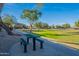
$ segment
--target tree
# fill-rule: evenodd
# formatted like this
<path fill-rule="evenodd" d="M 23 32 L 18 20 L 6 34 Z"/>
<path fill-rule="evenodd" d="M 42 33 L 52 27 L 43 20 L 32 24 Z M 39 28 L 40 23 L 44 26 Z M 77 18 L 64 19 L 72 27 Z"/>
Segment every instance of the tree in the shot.
<path fill-rule="evenodd" d="M 42 22 L 36 22 L 34 25 L 34 27 L 38 28 L 38 29 L 42 28 Z"/>
<path fill-rule="evenodd" d="M 79 27 L 79 20 L 75 22 L 75 26 L 78 27 Z"/>
<path fill-rule="evenodd" d="M 4 4 L 2 3 L 0 3 L 0 14 L 2 11 L 2 9 Z M 1 29 L 2 19 L 1 18 L 1 14 L 0 15 L 0 31 Z"/>
<path fill-rule="evenodd" d="M 56 29 L 61 29 L 63 27 L 60 25 L 56 25 L 56 27 L 55 25 Z"/>
<path fill-rule="evenodd" d="M 42 23 L 42 28 L 45 29 L 49 29 L 49 25 L 46 23 Z"/>
<path fill-rule="evenodd" d="M 27 19 L 28 19 L 28 21 L 30 24 L 30 32 L 32 32 L 32 25 L 38 20 L 41 15 L 41 12 L 37 11 L 39 10 L 33 9 L 31 10 L 27 9 L 29 10 L 25 9 L 22 14 L 22 18 Z"/>
<path fill-rule="evenodd" d="M 5 29 L 6 31 L 9 35 L 13 35 L 13 33 L 11 31 L 2 21 L 1 15 L 2 9 L 4 5 L 3 3 L 0 3 L 0 27 Z"/>
<path fill-rule="evenodd" d="M 2 20 L 5 25 L 10 28 L 11 31 L 13 28 L 13 23 L 14 25 L 13 19 L 14 18 L 8 15 L 7 15 L 5 16 L 4 16 Z"/>
<path fill-rule="evenodd" d="M 51 27 L 46 23 L 41 22 L 37 22 L 33 25 L 37 28 L 40 29 L 49 29 Z"/>
<path fill-rule="evenodd" d="M 65 23 L 67 24 L 63 24 L 62 26 L 64 29 L 72 27 L 69 25 L 71 24 Z"/>
<path fill-rule="evenodd" d="M 51 29 L 55 29 L 55 25 L 53 25 L 55 24 L 51 25 Z"/>

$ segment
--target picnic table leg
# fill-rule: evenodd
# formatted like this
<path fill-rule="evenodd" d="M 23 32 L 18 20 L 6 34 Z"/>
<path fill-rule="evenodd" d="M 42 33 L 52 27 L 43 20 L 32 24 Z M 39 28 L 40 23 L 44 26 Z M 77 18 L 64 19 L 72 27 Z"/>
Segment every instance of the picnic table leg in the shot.
<path fill-rule="evenodd" d="M 29 36 L 27 39 L 27 43 L 29 44 Z"/>
<path fill-rule="evenodd" d="M 27 51 L 27 45 L 25 43 L 24 48 L 24 53 L 28 52 Z"/>
<path fill-rule="evenodd" d="M 36 48 L 36 42 L 34 37 L 33 39 L 33 49 L 35 52 Z"/>
<path fill-rule="evenodd" d="M 40 49 L 43 49 L 43 42 L 41 42 L 40 45 Z"/>
<path fill-rule="evenodd" d="M 22 45 L 22 42 L 19 43 Z"/>

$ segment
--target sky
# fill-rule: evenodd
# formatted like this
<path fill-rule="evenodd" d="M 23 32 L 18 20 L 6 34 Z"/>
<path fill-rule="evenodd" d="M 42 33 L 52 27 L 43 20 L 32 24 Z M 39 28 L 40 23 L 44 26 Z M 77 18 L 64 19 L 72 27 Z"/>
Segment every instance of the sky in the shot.
<path fill-rule="evenodd" d="M 60 25 L 66 23 L 68 23 L 72 25 L 73 26 L 74 26 L 74 22 L 78 20 L 79 20 L 79 4 L 77 3 L 44 3 L 40 9 L 38 10 L 43 13 L 42 14 L 42 15 L 39 19 L 39 21 L 41 21 L 45 23 L 48 23 L 50 25 L 55 24 L 56 25 Z M 36 4 L 34 3 L 18 3 L 20 4 L 14 3 L 8 3 L 4 5 L 2 13 L 1 14 L 3 18 L 5 14 L 6 15 L 10 15 L 14 16 L 15 20 L 14 18 L 14 21 L 19 23 L 23 23 L 27 25 L 29 24 L 27 20 L 28 19 L 22 19 L 21 16 L 24 9 L 32 9 L 36 7 Z"/>

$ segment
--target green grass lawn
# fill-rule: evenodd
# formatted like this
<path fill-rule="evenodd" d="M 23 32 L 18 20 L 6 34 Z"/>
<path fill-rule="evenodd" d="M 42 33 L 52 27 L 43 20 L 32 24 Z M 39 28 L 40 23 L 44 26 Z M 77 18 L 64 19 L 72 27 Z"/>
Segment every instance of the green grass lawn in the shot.
<path fill-rule="evenodd" d="M 62 30 L 49 30 L 45 29 L 47 30 L 33 30 L 33 34 L 34 33 L 41 36 L 41 37 L 52 38 L 48 40 L 53 40 L 61 43 L 65 43 L 69 45 L 69 46 L 74 48 L 79 49 L 79 30 L 70 29 Z M 26 32 L 28 30 L 21 30 Z"/>
<path fill-rule="evenodd" d="M 38 34 L 43 37 L 52 38 L 57 41 L 68 43 L 72 43 L 77 44 L 78 43 L 79 45 L 79 30 L 41 30 L 39 31 L 32 31 L 37 34 Z"/>

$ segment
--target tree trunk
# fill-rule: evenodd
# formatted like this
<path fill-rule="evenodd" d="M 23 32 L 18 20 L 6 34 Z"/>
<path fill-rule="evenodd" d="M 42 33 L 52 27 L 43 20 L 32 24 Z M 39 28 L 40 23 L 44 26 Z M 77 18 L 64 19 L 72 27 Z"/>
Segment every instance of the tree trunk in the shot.
<path fill-rule="evenodd" d="M 32 33 L 32 24 L 30 24 L 30 33 Z"/>
<path fill-rule="evenodd" d="M 12 35 L 13 34 L 9 28 L 10 27 L 7 27 L 2 21 L 0 23 L 0 27 L 6 30 L 6 32 L 10 35 Z M 0 19 L 1 21 L 1 17 Z"/>
<path fill-rule="evenodd" d="M 2 22 L 1 15 L 0 16 L 0 28 L 2 28 L 6 30 L 6 31 L 9 35 L 13 35 L 13 34 L 9 28 L 10 27 L 8 27 Z M 3 3 L 0 3 L 0 14 L 1 12 L 3 7 Z"/>

